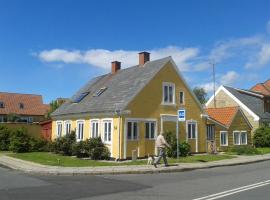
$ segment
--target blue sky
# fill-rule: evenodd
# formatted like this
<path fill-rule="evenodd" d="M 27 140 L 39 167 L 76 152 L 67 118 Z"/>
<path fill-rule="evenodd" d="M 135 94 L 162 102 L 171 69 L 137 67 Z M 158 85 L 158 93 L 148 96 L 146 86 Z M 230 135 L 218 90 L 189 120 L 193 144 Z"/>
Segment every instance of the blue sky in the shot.
<path fill-rule="evenodd" d="M 24 1 L 16 0 L 0 0 L 0 66 L 1 70 L 0 91 L 42 94 L 46 103 L 58 97 L 69 97 L 91 78 L 110 71 L 110 61 L 117 60 L 121 61 L 124 68 L 137 64 L 137 52 L 145 50 L 151 52 L 151 60 L 171 55 L 174 59 L 190 85 L 204 87 L 211 94 L 211 68 L 208 61 L 214 60 L 216 64 L 217 78 L 217 85 L 224 84 L 247 89 L 258 82 L 263 82 L 270 78 L 270 1 L 211 0 L 163 1 L 142 1 L 76 0 L 48 0 L 44 1 L 28 0 Z"/>

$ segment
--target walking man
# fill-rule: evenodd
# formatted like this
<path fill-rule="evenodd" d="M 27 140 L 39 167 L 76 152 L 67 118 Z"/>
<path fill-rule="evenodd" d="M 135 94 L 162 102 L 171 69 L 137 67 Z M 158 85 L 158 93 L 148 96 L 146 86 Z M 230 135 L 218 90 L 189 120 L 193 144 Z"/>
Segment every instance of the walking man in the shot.
<path fill-rule="evenodd" d="M 166 147 L 170 148 L 171 147 L 167 142 L 164 137 L 164 133 L 162 131 L 158 137 L 157 136 L 156 143 L 155 143 L 157 150 L 158 148 L 158 157 L 154 162 L 154 167 L 157 168 L 157 163 L 158 165 L 161 159 L 162 158 L 163 158 L 165 166 L 166 166 L 167 168 L 168 164 L 166 157 Z"/>

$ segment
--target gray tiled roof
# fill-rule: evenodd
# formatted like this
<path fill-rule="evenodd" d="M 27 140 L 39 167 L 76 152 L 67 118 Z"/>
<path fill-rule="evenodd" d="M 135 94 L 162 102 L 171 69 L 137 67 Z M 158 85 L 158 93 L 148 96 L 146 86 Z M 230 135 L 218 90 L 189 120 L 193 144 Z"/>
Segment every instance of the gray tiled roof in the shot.
<path fill-rule="evenodd" d="M 53 117 L 58 116 L 71 114 L 90 113 L 107 113 L 114 112 L 116 109 L 123 110 L 132 99 L 157 73 L 172 57 L 167 57 L 162 59 L 147 62 L 142 66 L 135 66 L 120 70 L 115 74 L 111 74 L 111 73 L 97 77 L 92 79 L 74 95 L 71 97 L 71 101 L 65 103 L 52 114 Z M 72 103 L 72 101 L 81 94 L 86 92 L 90 93 L 78 103 Z M 93 96 L 101 87 L 108 87 L 100 96 L 95 97 Z"/>
<path fill-rule="evenodd" d="M 244 104 L 252 111 L 261 118 L 264 119 L 269 119 L 270 121 L 270 113 L 268 113 L 264 112 L 264 100 L 261 98 L 255 95 L 253 95 L 243 92 L 240 90 L 239 89 L 226 86 L 223 87 L 226 89 L 238 99 Z M 251 92 L 253 91 L 248 91 Z M 254 93 L 257 94 L 259 93 Z"/>

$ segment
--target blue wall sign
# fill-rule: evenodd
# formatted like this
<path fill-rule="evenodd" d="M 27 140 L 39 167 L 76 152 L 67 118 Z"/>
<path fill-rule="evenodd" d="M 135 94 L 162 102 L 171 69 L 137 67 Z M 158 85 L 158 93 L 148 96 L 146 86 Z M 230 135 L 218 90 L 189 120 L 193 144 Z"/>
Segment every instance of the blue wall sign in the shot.
<path fill-rule="evenodd" d="M 186 112 L 185 109 L 181 109 L 179 110 L 178 111 L 178 121 L 185 121 L 186 116 Z"/>

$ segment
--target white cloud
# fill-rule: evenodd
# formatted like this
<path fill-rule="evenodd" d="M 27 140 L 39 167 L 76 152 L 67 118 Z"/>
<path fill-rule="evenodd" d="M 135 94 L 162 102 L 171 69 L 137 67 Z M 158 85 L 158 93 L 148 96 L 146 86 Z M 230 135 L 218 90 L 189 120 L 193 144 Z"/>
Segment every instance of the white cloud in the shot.
<path fill-rule="evenodd" d="M 251 61 L 247 62 L 245 66 L 247 68 L 260 68 L 264 66 L 270 62 L 270 43 L 265 43 L 264 45 L 263 43 L 259 51 L 254 57 Z"/>
<path fill-rule="evenodd" d="M 117 50 L 113 51 L 108 50 L 104 49 L 92 49 L 85 51 L 80 51 L 76 50 L 74 51 L 70 51 L 63 49 L 54 49 L 50 50 L 41 51 L 38 56 L 42 61 L 47 62 L 61 62 L 69 64 L 74 63 L 83 63 L 106 69 L 110 68 L 110 63 L 115 60 L 117 60 L 123 63 L 123 67 L 127 67 L 132 66 L 138 64 L 138 51 Z M 169 47 L 157 49 L 149 50 L 147 51 L 151 53 L 151 59 L 153 60 L 161 58 L 168 56 L 172 56 L 174 60 L 179 67 L 183 71 L 187 71 L 191 70 L 191 65 L 189 61 L 195 58 L 199 53 L 199 48 L 182 48 L 173 46 L 169 46 Z"/>
<path fill-rule="evenodd" d="M 228 72 L 220 77 L 220 83 L 224 85 L 231 85 L 235 83 L 238 79 L 239 78 L 239 74 L 237 72 L 233 71 L 228 71 Z"/>
<path fill-rule="evenodd" d="M 214 86 L 213 82 L 208 82 L 210 83 L 207 83 L 199 85 L 199 87 L 205 88 L 203 89 L 208 93 L 210 93 L 214 91 L 214 87 L 212 86 Z M 217 89 L 217 84 L 216 87 Z"/>

